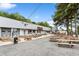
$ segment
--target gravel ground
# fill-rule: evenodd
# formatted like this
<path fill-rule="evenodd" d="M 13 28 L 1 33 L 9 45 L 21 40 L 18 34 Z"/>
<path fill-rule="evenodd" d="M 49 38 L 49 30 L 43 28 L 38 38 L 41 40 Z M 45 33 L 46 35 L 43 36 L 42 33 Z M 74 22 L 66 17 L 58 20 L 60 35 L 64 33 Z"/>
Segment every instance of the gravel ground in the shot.
<path fill-rule="evenodd" d="M 48 38 L 44 38 L 42 39 L 35 40 L 24 42 L 25 43 L 20 43 L 15 45 L 11 44 L 11 45 L 0 46 L 0 56 L 78 56 L 79 54 L 79 45 L 77 45 L 73 48 L 65 48 L 59 47 L 55 44 L 57 43 L 51 42 L 50 43 Z"/>

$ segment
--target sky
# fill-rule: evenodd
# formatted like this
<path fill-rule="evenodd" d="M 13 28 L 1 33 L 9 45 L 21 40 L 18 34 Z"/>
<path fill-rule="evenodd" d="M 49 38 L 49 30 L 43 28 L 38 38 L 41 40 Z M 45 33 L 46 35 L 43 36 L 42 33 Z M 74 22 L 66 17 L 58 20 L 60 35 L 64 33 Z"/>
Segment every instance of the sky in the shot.
<path fill-rule="evenodd" d="M 35 22 L 47 21 L 51 26 L 53 22 L 51 16 L 55 14 L 56 8 L 56 4 L 50 3 L 0 3 L 0 10 L 5 11 L 11 13 L 16 13 L 16 12 L 24 16 L 25 17 L 30 19 Z"/>

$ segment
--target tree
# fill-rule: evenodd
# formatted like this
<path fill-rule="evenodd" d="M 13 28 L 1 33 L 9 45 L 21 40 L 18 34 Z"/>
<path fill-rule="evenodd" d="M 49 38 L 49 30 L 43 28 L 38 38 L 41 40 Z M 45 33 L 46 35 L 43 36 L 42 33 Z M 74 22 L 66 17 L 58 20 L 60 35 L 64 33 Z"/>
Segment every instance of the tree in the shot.
<path fill-rule="evenodd" d="M 70 25 L 69 25 L 71 23 L 71 32 L 72 32 L 72 21 L 73 21 L 73 18 L 76 21 L 77 15 L 76 14 L 77 14 L 77 10 L 79 9 L 79 4 L 76 3 L 76 4 L 75 3 L 67 3 L 67 4 L 57 4 L 57 10 L 55 14 L 54 19 L 56 25 L 62 25 L 62 24 L 65 24 L 67 28 L 67 33 L 69 34 L 69 31 L 68 30 L 69 30 L 69 27 Z M 76 26 L 75 26 L 75 29 L 76 29 Z M 74 31 L 77 32 L 76 30 Z M 76 24 L 76 22 L 75 23 Z M 75 34 L 76 34 L 76 33 Z"/>
<path fill-rule="evenodd" d="M 32 23 L 32 21 L 31 20 L 26 18 L 18 13 L 12 13 L 10 14 L 6 12 L 2 11 L 0 11 L 0 16 L 7 17 L 15 20 L 22 21 L 30 23 Z"/>
<path fill-rule="evenodd" d="M 10 13 L 10 18 L 21 21 L 25 21 L 25 17 L 22 16 L 18 13 L 12 13 L 11 15 Z"/>
<path fill-rule="evenodd" d="M 31 22 L 34 24 L 36 24 L 36 22 Z"/>
<path fill-rule="evenodd" d="M 57 10 L 55 14 L 53 19 L 55 23 L 55 25 L 59 26 L 58 25 L 60 26 L 61 25 L 63 24 L 66 25 L 67 29 L 67 34 L 69 34 L 69 30 L 68 32 L 69 28 L 69 21 L 68 16 L 69 16 L 66 11 L 66 9 L 68 5 L 68 3 L 64 4 L 64 3 L 60 4 L 57 4 Z"/>
<path fill-rule="evenodd" d="M 46 22 L 38 22 L 37 25 L 39 25 L 51 28 L 53 27 L 51 26 Z"/>
<path fill-rule="evenodd" d="M 31 19 L 25 19 L 26 21 L 24 22 L 32 23 Z"/>
<path fill-rule="evenodd" d="M 0 16 L 9 17 L 9 13 L 2 11 L 0 11 Z"/>
<path fill-rule="evenodd" d="M 76 23 L 78 22 L 76 22 L 78 14 L 77 16 L 77 13 L 79 12 L 77 12 L 79 8 L 79 4 L 77 3 L 73 3 L 72 5 L 72 3 L 68 5 L 67 13 L 68 12 L 69 13 L 71 21 L 71 23 L 74 18 L 75 24 L 75 33 L 77 37 L 77 28 Z"/>

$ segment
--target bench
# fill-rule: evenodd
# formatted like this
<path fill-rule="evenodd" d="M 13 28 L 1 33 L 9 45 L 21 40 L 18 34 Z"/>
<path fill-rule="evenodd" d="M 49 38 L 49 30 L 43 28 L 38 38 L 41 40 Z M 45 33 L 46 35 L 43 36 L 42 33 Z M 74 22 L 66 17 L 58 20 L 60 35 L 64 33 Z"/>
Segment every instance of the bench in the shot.
<path fill-rule="evenodd" d="M 24 40 L 32 40 L 32 37 L 30 36 L 26 36 Z"/>
<path fill-rule="evenodd" d="M 73 44 L 65 43 L 58 43 L 56 44 L 60 47 L 65 47 L 70 48 L 75 47 L 73 46 L 77 44 Z"/>

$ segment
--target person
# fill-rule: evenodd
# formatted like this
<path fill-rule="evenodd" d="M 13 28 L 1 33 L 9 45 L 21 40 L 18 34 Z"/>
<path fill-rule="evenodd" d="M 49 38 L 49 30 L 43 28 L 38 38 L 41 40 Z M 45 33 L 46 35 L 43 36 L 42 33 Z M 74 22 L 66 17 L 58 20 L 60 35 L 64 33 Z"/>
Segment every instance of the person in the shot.
<path fill-rule="evenodd" d="M 18 37 L 14 37 L 14 44 L 17 44 L 18 42 Z"/>

